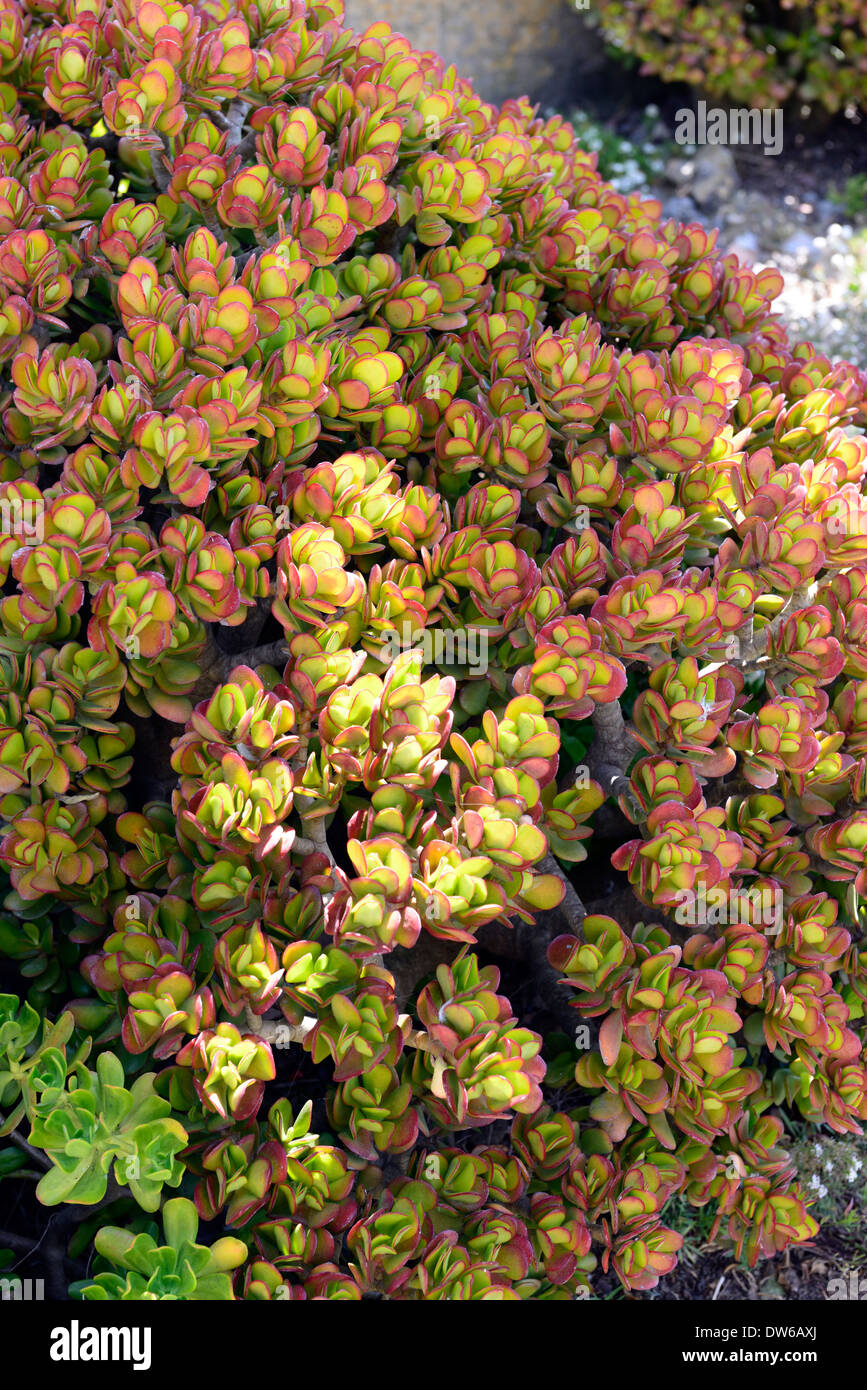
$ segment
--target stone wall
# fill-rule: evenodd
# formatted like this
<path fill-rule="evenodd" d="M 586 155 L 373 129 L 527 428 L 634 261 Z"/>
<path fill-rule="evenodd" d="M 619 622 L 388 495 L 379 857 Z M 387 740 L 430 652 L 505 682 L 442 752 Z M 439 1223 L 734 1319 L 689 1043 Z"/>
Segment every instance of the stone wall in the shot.
<path fill-rule="evenodd" d="M 566 0 L 415 0 L 346 0 L 346 23 L 361 33 L 371 24 L 384 21 L 408 37 L 417 49 L 436 52 L 472 82 L 485 99 L 497 102 L 523 94 L 550 105 L 579 104 L 582 97 L 607 80 L 603 75 L 609 71 L 598 32 L 588 27 L 578 9 Z"/>

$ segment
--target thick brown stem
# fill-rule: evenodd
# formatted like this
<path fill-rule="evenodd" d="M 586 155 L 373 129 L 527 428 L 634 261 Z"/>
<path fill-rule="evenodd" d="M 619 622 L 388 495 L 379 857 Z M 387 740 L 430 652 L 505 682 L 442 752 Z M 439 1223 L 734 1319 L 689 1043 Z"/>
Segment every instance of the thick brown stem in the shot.
<path fill-rule="evenodd" d="M 27 1237 L 21 1236 L 15 1233 L 4 1230 L 0 1230 L 0 1248 L 4 1247 L 23 1254 L 28 1254 L 36 1249 L 37 1242 Z"/>
<path fill-rule="evenodd" d="M 288 649 L 284 639 L 233 653 L 223 653 L 217 646 L 210 631 L 207 645 L 200 658 L 200 675 L 191 694 L 194 703 L 210 696 L 216 687 L 226 681 L 233 670 L 240 666 L 254 667 L 258 665 L 284 665 L 288 655 Z"/>
<path fill-rule="evenodd" d="M 511 934 L 501 929 L 499 923 L 491 923 L 479 930 L 479 944 L 499 954 L 505 954 L 522 962 L 527 975 L 532 982 L 536 1005 L 565 1033 L 572 1034 L 576 1021 L 571 1002 L 572 994 L 561 975 L 548 961 L 548 949 L 552 941 L 569 929 L 583 941 L 583 922 L 587 914 L 581 899 L 556 859 L 550 853 L 534 867 L 540 872 L 554 874 L 564 885 L 564 898 L 556 908 L 538 912 L 533 923 L 520 923 Z"/>
<path fill-rule="evenodd" d="M 165 157 L 167 153 L 164 146 L 159 150 L 152 148 L 150 152 L 150 159 L 151 169 L 154 181 L 160 193 L 167 193 L 171 179 L 171 175 L 165 164 Z"/>
<path fill-rule="evenodd" d="M 255 667 L 259 665 L 284 665 L 288 656 L 288 649 L 284 638 L 273 642 L 250 648 L 234 654 L 225 654 L 220 665 L 221 674 L 220 679 L 225 679 L 232 669 L 240 665 Z"/>
<path fill-rule="evenodd" d="M 588 753 L 588 766 L 591 777 L 599 783 L 607 795 L 618 796 L 629 789 L 629 781 L 625 773 L 637 750 L 636 743 L 624 719 L 622 708 L 618 700 L 595 706 L 592 716 L 594 738 Z"/>
<path fill-rule="evenodd" d="M 33 1163 L 44 1171 L 50 1170 L 53 1165 L 45 1153 L 29 1144 L 18 1131 L 12 1131 L 8 1137 L 12 1143 L 28 1156 Z"/>
<path fill-rule="evenodd" d="M 327 839 L 326 829 L 323 817 L 315 817 L 305 818 L 302 811 L 301 815 L 302 825 L 306 833 L 306 842 L 312 846 L 313 852 L 325 855 L 333 869 L 336 866 L 336 861 Z"/>
<path fill-rule="evenodd" d="M 564 896 L 558 910 L 564 917 L 576 935 L 581 935 L 581 926 L 587 914 L 586 910 L 574 887 L 552 854 L 547 854 L 537 866 L 539 871 L 557 876 L 564 885 Z"/>
<path fill-rule="evenodd" d="M 776 635 L 779 630 L 792 613 L 809 606 L 813 603 L 817 589 L 816 583 L 807 582 L 794 591 L 779 614 L 756 634 L 741 639 L 736 663 L 743 666 L 766 660 L 767 650 L 771 637 Z"/>
<path fill-rule="evenodd" d="M 238 153 L 238 149 L 242 143 L 242 132 L 246 116 L 249 110 L 249 105 L 239 100 L 231 101 L 231 103 L 226 114 L 226 126 L 229 137 L 228 143 L 230 147 L 234 147 L 233 153 Z"/>

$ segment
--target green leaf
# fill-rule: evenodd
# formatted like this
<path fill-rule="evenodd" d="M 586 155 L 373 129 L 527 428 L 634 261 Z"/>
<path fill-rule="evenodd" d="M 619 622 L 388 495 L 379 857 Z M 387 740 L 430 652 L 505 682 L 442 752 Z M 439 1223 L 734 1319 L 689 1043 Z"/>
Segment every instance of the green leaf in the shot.
<path fill-rule="evenodd" d="M 198 1215 L 194 1204 L 183 1198 L 174 1198 L 166 1201 L 163 1211 L 163 1225 L 166 1237 L 170 1244 L 179 1249 L 185 1241 L 194 1244 L 198 1230 Z"/>
<path fill-rule="evenodd" d="M 13 1174 L 28 1165 L 29 1160 L 27 1154 L 15 1147 L 0 1149 L 0 1180 Z"/>
<path fill-rule="evenodd" d="M 69 1173 L 56 1166 L 44 1175 L 37 1186 L 36 1193 L 38 1198 L 44 1205 L 51 1206 L 64 1202 L 87 1205 L 99 1202 L 105 1194 L 107 1185 L 106 1174 L 102 1171 L 97 1153 L 86 1157 Z"/>

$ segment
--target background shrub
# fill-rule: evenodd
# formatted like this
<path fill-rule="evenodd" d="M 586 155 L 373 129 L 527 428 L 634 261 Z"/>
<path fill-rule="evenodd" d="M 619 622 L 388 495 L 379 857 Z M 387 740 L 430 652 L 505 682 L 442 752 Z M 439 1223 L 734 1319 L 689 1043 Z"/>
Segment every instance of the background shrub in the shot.
<path fill-rule="evenodd" d="M 862 0 L 754 0 L 726 0 L 715 6 L 686 3 L 682 0 L 603 0 L 598 17 L 604 32 L 614 46 L 641 60 L 643 72 L 695 85 L 712 96 L 752 106 L 774 106 L 795 99 L 835 112 L 863 105 L 867 72 L 867 4 Z"/>

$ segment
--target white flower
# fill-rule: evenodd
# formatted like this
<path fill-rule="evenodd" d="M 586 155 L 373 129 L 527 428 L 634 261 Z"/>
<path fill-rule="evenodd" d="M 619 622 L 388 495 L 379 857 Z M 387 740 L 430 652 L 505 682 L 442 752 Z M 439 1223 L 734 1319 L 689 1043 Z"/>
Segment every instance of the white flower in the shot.
<path fill-rule="evenodd" d="M 828 1191 L 826 1187 L 822 1183 L 818 1190 L 818 1195 L 820 1199 L 828 1195 Z"/>
<path fill-rule="evenodd" d="M 813 1174 L 810 1180 L 809 1187 L 815 1189 L 820 1188 L 821 1184 L 818 1174 Z"/>
<path fill-rule="evenodd" d="M 813 1146 L 813 1150 L 816 1157 L 821 1158 L 823 1150 L 821 1144 L 815 1143 Z"/>
<path fill-rule="evenodd" d="M 824 1165 L 824 1170 L 827 1174 L 833 1172 L 834 1165 L 833 1160 L 829 1158 Z"/>

